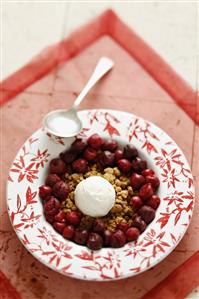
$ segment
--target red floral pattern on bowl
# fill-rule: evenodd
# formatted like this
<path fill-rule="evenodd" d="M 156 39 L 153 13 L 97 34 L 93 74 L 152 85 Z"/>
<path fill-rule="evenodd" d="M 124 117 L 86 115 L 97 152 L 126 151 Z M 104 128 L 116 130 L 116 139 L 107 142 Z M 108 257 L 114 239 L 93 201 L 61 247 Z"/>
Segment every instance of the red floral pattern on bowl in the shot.
<path fill-rule="evenodd" d="M 19 151 L 10 169 L 7 187 L 7 198 L 9 215 L 13 226 L 19 238 L 24 245 L 36 258 L 47 266 L 63 274 L 82 279 L 95 280 L 115 280 L 135 275 L 144 271 L 155 265 L 165 258 L 176 246 L 185 233 L 190 222 L 194 203 L 194 193 L 193 178 L 187 161 L 182 152 L 173 140 L 162 130 L 153 124 L 131 114 L 123 112 L 110 110 L 88 110 L 79 112 L 84 128 L 80 135 L 87 137 L 96 132 L 105 137 L 112 137 L 120 142 L 131 142 L 138 148 L 140 155 L 148 161 L 149 166 L 155 170 L 161 182 L 158 194 L 162 200 L 154 220 L 140 236 L 137 241 L 128 243 L 123 247 L 118 249 L 106 248 L 93 252 L 87 248 L 66 240 L 54 230 L 52 226 L 46 222 L 43 212 L 42 204 L 38 195 L 38 187 L 43 184 L 46 174 L 49 160 L 55 157 L 72 143 L 73 138 L 66 139 L 58 138 L 46 133 L 44 129 L 40 129 L 29 138 Z"/>

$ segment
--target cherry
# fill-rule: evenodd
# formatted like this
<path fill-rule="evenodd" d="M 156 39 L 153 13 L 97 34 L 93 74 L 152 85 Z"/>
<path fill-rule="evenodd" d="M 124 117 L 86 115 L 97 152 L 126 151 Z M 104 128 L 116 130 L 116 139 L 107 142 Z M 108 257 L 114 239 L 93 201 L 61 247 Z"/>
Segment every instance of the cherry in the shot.
<path fill-rule="evenodd" d="M 137 240 L 138 236 L 139 238 L 140 232 L 136 227 L 131 227 L 126 231 L 125 236 L 126 234 L 126 239 L 129 241 L 133 241 Z"/>
<path fill-rule="evenodd" d="M 153 189 L 151 184 L 150 183 L 148 183 L 144 185 L 140 188 L 139 194 L 140 196 L 143 200 L 146 200 L 152 196 L 153 194 Z"/>
<path fill-rule="evenodd" d="M 62 181 L 60 181 L 56 183 L 53 188 L 53 193 L 55 196 L 61 200 L 62 200 L 66 199 L 68 195 L 70 190 L 68 185 Z"/>
<path fill-rule="evenodd" d="M 152 208 L 148 206 L 145 205 L 143 206 L 139 209 L 138 213 L 144 221 L 148 224 L 155 218 L 155 210 Z"/>
<path fill-rule="evenodd" d="M 93 223 L 93 231 L 99 233 L 103 233 L 105 229 L 105 225 L 103 220 L 101 219 L 95 219 Z"/>
<path fill-rule="evenodd" d="M 88 161 L 95 161 L 97 157 L 97 152 L 96 150 L 91 148 L 87 148 L 84 152 L 83 157 Z"/>
<path fill-rule="evenodd" d="M 75 211 L 73 211 L 66 214 L 66 220 L 71 224 L 75 225 L 75 226 L 79 224 L 81 219 L 80 213 Z"/>
<path fill-rule="evenodd" d="M 104 151 L 100 154 L 99 159 L 100 164 L 102 164 L 102 166 L 112 166 L 114 165 L 115 157 L 114 153 L 113 153 L 109 151 Z"/>
<path fill-rule="evenodd" d="M 122 159 L 123 157 L 123 151 L 118 149 L 118 150 L 115 151 L 115 160 L 117 161 Z"/>
<path fill-rule="evenodd" d="M 105 246 L 109 246 L 110 244 L 111 237 L 112 233 L 110 230 L 106 229 L 103 234 L 104 240 L 104 244 Z"/>
<path fill-rule="evenodd" d="M 78 244 L 82 245 L 86 245 L 92 250 L 99 250 L 103 245 L 118 248 L 124 246 L 127 241 L 134 241 L 138 239 L 139 234 L 143 232 L 148 224 L 155 218 L 155 211 L 161 202 L 159 196 L 154 194 L 160 183 L 158 178 L 152 169 L 147 168 L 147 162 L 138 157 L 138 150 L 131 144 L 125 145 L 124 150 L 118 149 L 118 143 L 112 139 L 104 140 L 96 133 L 89 137 L 88 141 L 78 138 L 73 142 L 70 149 L 65 152 L 60 154 L 60 158 L 53 159 L 50 163 L 50 174 L 47 176 L 45 185 L 39 187 L 39 195 L 45 200 L 44 207 L 44 212 L 46 220 L 53 225 L 54 229 L 61 233 L 65 239 L 72 240 Z M 136 212 L 134 214 L 133 223 L 130 228 L 129 223 L 119 223 L 115 232 L 106 229 L 105 224 L 103 219 L 94 219 L 90 234 L 86 229 L 81 228 L 81 213 L 77 211 L 73 211 L 66 214 L 61 208 L 59 200 L 66 200 L 69 193 L 69 187 L 65 182 L 61 180 L 61 177 L 66 171 L 70 173 L 74 172 L 85 173 L 89 168 L 90 163 L 99 162 L 104 167 L 108 166 L 112 167 L 116 164 L 121 171 L 129 176 L 131 185 L 134 190 L 139 190 L 139 194 L 131 197 L 130 202 Z M 129 173 L 132 169 L 133 174 Z"/>
<path fill-rule="evenodd" d="M 160 185 L 160 181 L 159 181 L 158 177 L 157 177 L 153 175 L 150 175 L 146 176 L 146 181 L 147 183 L 151 183 L 152 187 L 156 190 L 159 186 Z"/>
<path fill-rule="evenodd" d="M 146 228 L 146 224 L 143 219 L 139 216 L 136 216 L 133 221 L 133 227 L 134 227 L 138 228 L 140 232 L 143 232 Z"/>
<path fill-rule="evenodd" d="M 46 214 L 50 215 L 54 215 L 58 213 L 60 207 L 60 203 L 56 198 L 52 196 L 53 197 L 50 197 L 46 203 L 44 205 L 44 210 Z"/>
<path fill-rule="evenodd" d="M 77 157 L 77 152 L 74 151 L 70 149 L 65 152 L 60 154 L 61 159 L 63 159 L 65 163 L 69 164 L 73 162 Z"/>
<path fill-rule="evenodd" d="M 132 169 L 136 172 L 140 172 L 144 170 L 145 168 L 146 170 L 147 165 L 146 161 L 145 161 L 138 157 L 136 157 L 132 162 Z"/>
<path fill-rule="evenodd" d="M 131 175 L 130 182 L 133 189 L 137 190 L 145 183 L 145 179 L 142 175 L 135 173 L 134 173 Z"/>
<path fill-rule="evenodd" d="M 138 196 L 133 196 L 130 200 L 130 204 L 136 209 L 140 208 L 143 204 L 143 203 L 140 197 Z"/>
<path fill-rule="evenodd" d="M 84 229 L 77 228 L 75 231 L 73 240 L 78 244 L 83 245 L 85 245 L 88 237 L 88 231 Z"/>
<path fill-rule="evenodd" d="M 97 250 L 101 249 L 103 244 L 103 240 L 101 236 L 99 234 L 91 232 L 89 235 L 87 242 L 87 247 L 92 250 Z"/>
<path fill-rule="evenodd" d="M 73 150 L 78 153 L 80 153 L 86 148 L 87 144 L 88 143 L 84 140 L 80 138 L 77 138 L 72 144 L 71 146 L 72 150 Z"/>
<path fill-rule="evenodd" d="M 147 201 L 147 205 L 148 205 L 154 209 L 156 210 L 158 207 L 160 203 L 160 197 L 156 195 L 152 195 L 150 199 Z"/>
<path fill-rule="evenodd" d="M 67 225 L 64 229 L 62 233 L 63 237 L 66 239 L 71 240 L 73 237 L 75 230 L 74 226 L 72 225 Z"/>
<path fill-rule="evenodd" d="M 144 170 L 143 170 L 141 174 L 145 177 L 147 176 L 151 176 L 152 175 L 153 176 L 155 174 L 153 170 L 151 169 L 146 169 Z"/>
<path fill-rule="evenodd" d="M 109 140 L 106 140 L 102 146 L 102 150 L 106 150 L 114 152 L 117 148 L 118 147 L 118 143 L 115 141 L 111 139 L 107 139 Z"/>
<path fill-rule="evenodd" d="M 45 214 L 46 221 L 52 224 L 55 220 L 53 215 Z"/>
<path fill-rule="evenodd" d="M 57 182 L 61 181 L 61 178 L 56 174 L 49 174 L 46 179 L 46 185 L 51 186 L 49 187 L 53 187 Z"/>
<path fill-rule="evenodd" d="M 52 173 L 60 175 L 64 173 L 66 168 L 66 166 L 63 160 L 59 158 L 54 158 L 56 159 L 52 159 L 50 163 L 50 173 Z"/>
<path fill-rule="evenodd" d="M 118 225 L 118 229 L 122 230 L 123 232 L 127 232 L 125 231 L 129 228 L 129 224 L 125 223 L 121 223 Z"/>
<path fill-rule="evenodd" d="M 39 187 L 39 196 L 44 200 L 46 200 L 48 196 L 50 196 L 52 193 L 52 188 L 48 186 L 44 185 L 43 185 Z"/>
<path fill-rule="evenodd" d="M 54 222 L 53 225 L 54 229 L 59 232 L 62 233 L 66 225 L 65 224 L 65 223 Z"/>
<path fill-rule="evenodd" d="M 134 158 L 138 156 L 138 152 L 136 148 L 131 144 L 129 144 L 125 146 L 124 149 L 124 157 L 128 159 L 130 159 Z"/>
<path fill-rule="evenodd" d="M 121 159 L 117 161 L 118 167 L 123 173 L 128 173 L 131 169 L 132 164 L 131 163 L 129 160 L 125 159 Z"/>
<path fill-rule="evenodd" d="M 66 215 L 64 211 L 61 210 L 58 212 L 59 213 L 54 216 L 55 221 L 62 223 L 65 223 L 66 221 L 65 216 L 66 218 Z"/>
<path fill-rule="evenodd" d="M 85 173 L 87 170 L 88 166 L 88 162 L 84 159 L 80 159 L 82 158 L 76 160 L 72 163 L 72 167 L 75 172 L 81 173 Z"/>
<path fill-rule="evenodd" d="M 126 242 L 126 238 L 124 232 L 121 230 L 116 230 L 111 236 L 110 241 L 110 245 L 115 248 L 118 248 L 124 246 Z"/>
<path fill-rule="evenodd" d="M 72 174 L 70 173 L 72 173 L 72 169 L 71 165 L 67 164 L 66 167 L 66 173 Z"/>
<path fill-rule="evenodd" d="M 89 146 L 95 149 L 100 149 L 102 145 L 104 142 L 102 138 L 97 134 L 94 134 L 90 136 L 88 140 L 88 142 Z"/>

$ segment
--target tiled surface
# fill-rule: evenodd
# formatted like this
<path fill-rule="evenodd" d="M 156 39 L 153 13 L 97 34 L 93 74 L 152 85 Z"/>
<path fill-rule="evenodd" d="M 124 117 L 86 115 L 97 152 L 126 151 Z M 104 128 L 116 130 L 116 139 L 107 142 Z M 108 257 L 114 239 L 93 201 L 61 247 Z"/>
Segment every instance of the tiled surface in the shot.
<path fill-rule="evenodd" d="M 15 99 L 5 105 L 3 109 L 3 141 L 2 145 L 3 181 L 5 182 L 9 166 L 16 152 L 27 137 L 40 126 L 43 114 L 54 108 L 69 107 L 76 95 L 81 89 L 89 75 L 97 59 L 104 51 L 116 60 L 117 66 L 112 73 L 98 85 L 82 104 L 82 108 L 109 108 L 125 110 L 142 116 L 154 122 L 166 131 L 177 142 L 184 152 L 192 167 L 198 194 L 199 190 L 198 149 L 199 130 L 190 119 L 156 83 L 118 46 L 111 40 L 105 37 L 87 49 L 75 58 L 30 87 Z M 3 60 L 4 76 L 21 66 L 40 50 L 64 36 L 108 6 L 114 7 L 117 13 L 147 41 L 194 87 L 196 86 L 196 3 L 174 3 L 170 4 L 154 2 L 145 4 L 132 3 L 128 4 L 114 3 L 90 3 L 86 5 L 80 3 L 61 3 L 57 5 L 48 1 L 49 5 L 39 3 L 11 3 L 7 2 L 3 9 L 7 37 L 3 42 L 5 56 Z M 5 200 L 1 200 L 0 237 L 0 246 L 1 254 L 0 267 L 20 293 L 23 299 L 48 299 L 55 298 L 65 299 L 66 294 L 72 299 L 99 299 L 138 298 L 165 277 L 193 253 L 199 246 L 196 236 L 198 229 L 198 216 L 199 208 L 197 200 L 193 218 L 187 233 L 174 252 L 170 255 L 159 265 L 143 274 L 131 279 L 108 283 L 98 283 L 79 281 L 64 277 L 48 269 L 32 257 L 21 245 L 12 229 L 7 214 Z M 1 191 L 1 198 L 5 199 L 5 183 Z M 199 298 L 198 293 L 192 293 L 188 298 Z M 15 36 L 15 47 L 11 46 Z M 131 82 L 127 77 L 134 77 Z"/>

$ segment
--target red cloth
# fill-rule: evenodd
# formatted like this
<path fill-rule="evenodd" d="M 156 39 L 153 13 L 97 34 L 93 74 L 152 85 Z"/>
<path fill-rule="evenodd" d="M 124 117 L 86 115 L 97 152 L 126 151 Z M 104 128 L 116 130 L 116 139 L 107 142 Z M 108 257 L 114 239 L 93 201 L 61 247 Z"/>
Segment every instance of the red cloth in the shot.
<path fill-rule="evenodd" d="M 11 284 L 9 281 L 1 271 L 0 272 L 0 299 L 21 299 L 21 297 L 16 290 Z"/>
<path fill-rule="evenodd" d="M 199 285 L 199 251 L 198 251 L 193 255 L 186 261 L 180 266 L 173 271 L 167 278 L 162 281 L 155 287 L 144 296 L 143 295 L 142 299 L 163 299 L 167 298 L 172 299 L 180 299 L 184 298 L 195 288 Z"/>

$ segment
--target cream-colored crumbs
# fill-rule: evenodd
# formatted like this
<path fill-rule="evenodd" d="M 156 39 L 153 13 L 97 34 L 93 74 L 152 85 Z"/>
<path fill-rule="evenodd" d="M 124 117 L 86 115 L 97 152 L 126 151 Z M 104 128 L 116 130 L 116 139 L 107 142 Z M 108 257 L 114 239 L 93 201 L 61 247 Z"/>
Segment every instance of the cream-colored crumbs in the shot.
<path fill-rule="evenodd" d="M 102 217 L 105 223 L 106 228 L 112 231 L 115 231 L 119 223 L 128 223 L 130 226 L 132 223 L 132 217 L 134 213 L 133 208 L 129 203 L 130 199 L 134 193 L 132 188 L 130 185 L 130 181 L 129 177 L 122 175 L 120 171 L 117 167 L 112 168 L 108 167 L 103 170 L 100 169 L 99 165 L 93 164 L 87 172 L 83 174 L 81 173 L 71 173 L 73 174 L 65 173 L 65 179 L 66 183 L 70 186 L 70 192 L 67 199 L 62 203 L 62 207 L 65 212 L 68 212 L 78 210 L 74 202 L 74 192 L 76 187 L 79 182 L 91 176 L 101 176 L 106 179 L 112 184 L 115 189 L 116 195 L 116 203 L 108 214 L 104 217 Z M 80 223 L 80 227 L 90 229 L 94 220 L 91 216 L 83 215 Z"/>

